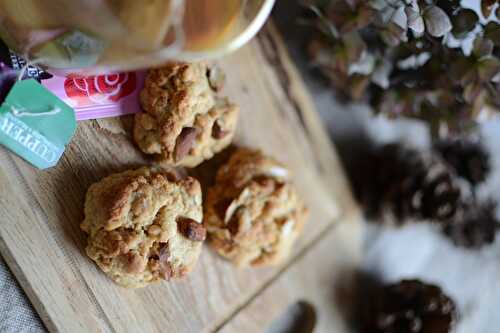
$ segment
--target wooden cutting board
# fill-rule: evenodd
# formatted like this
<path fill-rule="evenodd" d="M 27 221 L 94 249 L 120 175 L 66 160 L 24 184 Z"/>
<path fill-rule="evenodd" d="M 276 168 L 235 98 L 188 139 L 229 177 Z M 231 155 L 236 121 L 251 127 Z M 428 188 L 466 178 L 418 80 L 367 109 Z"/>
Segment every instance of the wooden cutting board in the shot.
<path fill-rule="evenodd" d="M 325 234 L 334 232 L 333 225 L 354 208 L 346 180 L 327 135 L 323 129 L 310 100 L 273 26 L 269 24 L 260 35 L 250 44 L 219 62 L 226 72 L 228 79 L 224 93 L 241 106 L 241 113 L 236 144 L 261 148 L 289 166 L 295 175 L 295 182 L 312 213 L 301 238 L 288 261 L 279 267 L 258 269 L 237 269 L 219 257 L 206 245 L 194 271 L 184 280 L 158 284 L 139 290 L 127 290 L 113 284 L 85 255 L 86 237 L 78 226 L 83 219 L 83 207 L 86 190 L 94 182 L 111 173 L 150 163 L 135 148 L 127 133 L 128 119 L 114 119 L 80 122 L 76 134 L 57 167 L 44 171 L 37 170 L 5 149 L 0 148 L 0 251 L 22 286 L 49 330 L 66 332 L 209 332 L 225 327 L 255 299 L 290 269 L 298 258 L 315 247 Z M 207 163 L 194 173 L 204 175 L 213 173 L 212 163 Z"/>
<path fill-rule="evenodd" d="M 314 246 L 290 266 L 274 281 L 246 305 L 227 323 L 221 328 L 221 333 L 252 333 L 256 332 L 279 333 L 347 333 L 352 332 L 348 317 L 355 307 L 356 293 L 356 286 L 355 282 L 359 277 L 358 265 L 361 255 L 360 238 L 361 234 L 358 214 L 349 214 L 329 232 Z"/>

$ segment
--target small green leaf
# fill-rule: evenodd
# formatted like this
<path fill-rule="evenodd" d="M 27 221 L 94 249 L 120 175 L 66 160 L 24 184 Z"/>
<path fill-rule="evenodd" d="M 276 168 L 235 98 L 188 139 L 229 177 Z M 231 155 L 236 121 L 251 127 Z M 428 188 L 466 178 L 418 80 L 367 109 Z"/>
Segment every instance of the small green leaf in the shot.
<path fill-rule="evenodd" d="M 378 11 L 383 9 L 383 8 L 387 7 L 387 2 L 384 0 L 372 0 L 370 1 L 369 2 L 369 6 Z"/>
<path fill-rule="evenodd" d="M 469 9 L 461 9 L 456 15 L 452 17 L 452 23 L 453 27 L 452 32 L 455 37 L 459 38 L 464 37 L 475 28 L 477 23 L 478 23 L 479 19 L 478 15 L 473 10 Z"/>
<path fill-rule="evenodd" d="M 387 24 L 385 28 L 381 30 L 380 35 L 384 42 L 389 45 L 392 46 L 398 46 L 401 42 L 405 42 L 408 40 L 407 35 L 407 30 L 398 25 L 391 21 Z"/>
<path fill-rule="evenodd" d="M 497 1 L 498 0 L 482 0 L 481 3 L 481 10 L 484 17 L 484 18 L 488 18 L 491 14 L 494 6 Z"/>
<path fill-rule="evenodd" d="M 468 68 L 468 69 L 458 82 L 459 82 L 462 87 L 464 87 L 471 83 L 479 81 L 479 75 L 476 66 L 472 65 L 472 66 Z"/>
<path fill-rule="evenodd" d="M 363 96 L 368 85 L 370 81 L 370 80 L 369 76 L 359 75 L 355 75 L 351 77 L 350 92 L 351 97 L 355 100 L 360 100 Z"/>
<path fill-rule="evenodd" d="M 465 100 L 468 104 L 474 104 L 475 100 L 481 95 L 482 91 L 482 87 L 479 83 L 472 82 L 465 86 L 463 96 Z"/>
<path fill-rule="evenodd" d="M 375 69 L 372 74 L 371 81 L 376 84 L 380 87 L 384 89 L 388 88 L 390 84 L 389 77 L 392 71 L 392 64 L 389 60 L 385 59 L 381 59 L 383 60 L 377 65 L 376 65 Z"/>
<path fill-rule="evenodd" d="M 396 9 L 391 6 L 387 6 L 377 11 L 377 15 L 376 20 L 377 24 L 378 24 L 382 26 L 389 23 L 394 14 L 396 10 Z"/>
<path fill-rule="evenodd" d="M 425 8 L 423 16 L 426 28 L 426 30 L 431 36 L 436 37 L 441 37 L 443 36 L 452 30 L 452 25 L 450 20 L 447 14 L 440 8 L 434 5 L 430 5 Z"/>
<path fill-rule="evenodd" d="M 435 0 L 434 3 L 446 12 L 449 16 L 453 16 L 461 7 L 461 0 Z M 424 1 L 428 3 L 430 2 L 428 1 Z M 473 1 L 477 1 L 479 0 L 475 0 Z"/>
<path fill-rule="evenodd" d="M 358 62 L 361 58 L 366 49 L 366 45 L 360 35 L 356 31 L 348 34 L 344 35 L 343 40 L 345 47 L 347 58 L 348 64 Z"/>
<path fill-rule="evenodd" d="M 325 16 L 331 21 L 336 28 L 341 34 L 350 32 L 355 30 L 356 26 L 355 17 L 356 13 L 352 9 L 345 1 L 340 1 L 336 0 L 330 2 Z"/>
<path fill-rule="evenodd" d="M 408 23 L 408 27 L 417 35 L 419 35 L 423 34 L 425 30 L 425 26 L 424 21 L 422 17 L 418 11 L 410 7 L 406 7 L 405 11 L 407 16 Z"/>
<path fill-rule="evenodd" d="M 367 52 L 363 52 L 363 53 L 361 57 L 358 62 L 351 63 L 348 69 L 348 74 L 350 75 L 354 74 L 369 75 L 372 73 L 375 67 L 375 58 L 371 53 Z"/>
<path fill-rule="evenodd" d="M 479 79 L 483 82 L 485 82 L 492 81 L 495 76 L 500 73 L 500 60 L 496 58 L 490 57 L 491 58 L 486 58 L 480 61 L 478 65 L 478 71 Z"/>
<path fill-rule="evenodd" d="M 500 24 L 499 24 L 495 22 L 489 22 L 484 28 L 484 37 L 493 41 L 494 45 L 498 47 L 500 47 Z"/>
<path fill-rule="evenodd" d="M 363 28 L 367 26 L 371 23 L 373 22 L 374 16 L 374 10 L 371 8 L 367 6 L 363 6 L 359 9 L 357 19 L 357 28 L 358 30 Z"/>
<path fill-rule="evenodd" d="M 406 31 L 408 27 L 408 21 L 407 16 L 405 10 L 405 6 L 400 6 L 394 13 L 391 19 L 391 23 L 392 22 L 398 26 L 403 30 Z"/>
<path fill-rule="evenodd" d="M 483 37 L 479 37 L 474 40 L 473 49 L 472 51 L 474 56 L 480 59 L 481 58 L 491 56 L 494 46 L 493 42 L 489 39 L 481 38 Z"/>
<path fill-rule="evenodd" d="M 462 81 L 464 77 L 466 77 L 467 73 L 472 70 L 473 65 L 467 58 L 463 57 L 457 59 L 451 64 L 450 69 L 450 73 L 449 73 L 454 81 Z"/>

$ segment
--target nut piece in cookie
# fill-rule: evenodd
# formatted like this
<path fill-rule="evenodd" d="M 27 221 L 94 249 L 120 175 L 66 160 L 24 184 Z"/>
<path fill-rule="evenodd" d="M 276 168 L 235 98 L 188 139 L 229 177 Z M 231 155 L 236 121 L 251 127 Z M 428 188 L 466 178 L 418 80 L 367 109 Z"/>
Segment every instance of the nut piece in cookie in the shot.
<path fill-rule="evenodd" d="M 165 170 L 145 168 L 114 174 L 92 185 L 87 192 L 85 206 L 85 219 L 80 227 L 89 235 L 86 252 L 108 276 L 121 286 L 132 288 L 143 287 L 153 282 L 181 277 L 190 271 L 198 259 L 206 232 L 202 223 L 202 197 L 200 184 L 193 178 L 179 179 Z"/>
<path fill-rule="evenodd" d="M 144 88 L 141 94 L 141 104 L 144 111 L 135 115 L 134 138 L 139 147 L 144 153 L 156 155 L 161 163 L 189 167 L 193 167 L 212 157 L 231 143 L 236 127 L 239 108 L 217 94 L 221 88 L 223 76 L 219 69 L 209 67 L 204 63 L 170 63 L 160 68 L 150 70 L 147 76 Z"/>
<path fill-rule="evenodd" d="M 226 165 L 222 166 L 218 171 L 215 185 L 209 189 L 205 205 L 204 222 L 207 228 L 209 243 L 217 252 L 239 266 L 260 266 L 277 264 L 287 257 L 295 240 L 298 236 L 307 217 L 308 213 L 296 190 L 290 182 L 288 170 L 276 161 L 264 155 L 259 151 L 247 149 L 238 149 L 231 157 Z"/>

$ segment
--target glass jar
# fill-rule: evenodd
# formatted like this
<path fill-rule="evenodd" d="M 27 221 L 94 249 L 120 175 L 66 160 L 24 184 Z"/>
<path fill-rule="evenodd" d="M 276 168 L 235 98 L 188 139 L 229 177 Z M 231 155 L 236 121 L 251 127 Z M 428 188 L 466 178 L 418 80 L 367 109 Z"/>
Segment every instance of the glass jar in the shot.
<path fill-rule="evenodd" d="M 240 47 L 253 37 L 262 26 L 269 15 L 275 0 L 21 0 L 0 0 L 0 37 L 14 50 L 32 62 L 43 65 L 54 71 L 70 73 L 91 74 L 138 69 L 156 65 L 167 60 L 180 60 L 191 61 L 214 58 Z"/>

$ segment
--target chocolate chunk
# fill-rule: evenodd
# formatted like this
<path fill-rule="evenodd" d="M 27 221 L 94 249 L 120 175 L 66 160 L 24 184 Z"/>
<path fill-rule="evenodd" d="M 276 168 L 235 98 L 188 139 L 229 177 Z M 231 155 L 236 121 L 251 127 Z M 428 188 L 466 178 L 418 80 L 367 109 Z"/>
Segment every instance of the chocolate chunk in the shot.
<path fill-rule="evenodd" d="M 177 219 L 177 224 L 179 232 L 185 237 L 193 241 L 204 241 L 206 237 L 206 228 L 200 223 L 192 219 L 183 217 Z"/>
<path fill-rule="evenodd" d="M 225 219 L 226 212 L 233 200 L 231 199 L 225 198 L 219 201 L 214 205 L 214 209 L 217 215 L 220 219 L 224 221 Z"/>
<path fill-rule="evenodd" d="M 241 218 L 243 214 L 244 210 L 244 208 L 240 206 L 236 210 L 233 214 L 229 221 L 227 223 L 227 228 L 231 234 L 231 235 L 236 236 L 241 230 Z"/>
<path fill-rule="evenodd" d="M 273 179 L 268 176 L 264 175 L 259 175 L 252 178 L 252 180 L 256 182 L 260 185 L 265 187 L 272 186 L 273 184 Z"/>
<path fill-rule="evenodd" d="M 216 120 L 213 125 L 212 130 L 212 137 L 216 139 L 221 139 L 228 135 L 229 133 L 229 131 L 224 130 L 221 126 L 218 120 Z"/>
<path fill-rule="evenodd" d="M 185 127 L 181 132 L 177 138 L 176 142 L 175 153 L 175 160 L 178 161 L 187 155 L 193 146 L 194 145 L 198 130 L 193 127 Z"/>
<path fill-rule="evenodd" d="M 231 235 L 236 236 L 234 235 L 238 234 L 240 227 L 239 219 L 235 214 L 230 220 L 227 225 L 227 228 L 231 234 Z"/>

